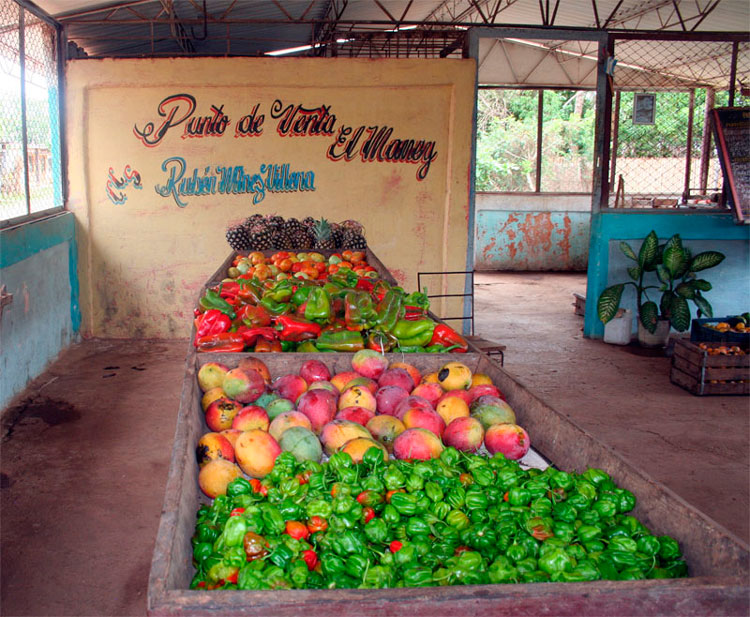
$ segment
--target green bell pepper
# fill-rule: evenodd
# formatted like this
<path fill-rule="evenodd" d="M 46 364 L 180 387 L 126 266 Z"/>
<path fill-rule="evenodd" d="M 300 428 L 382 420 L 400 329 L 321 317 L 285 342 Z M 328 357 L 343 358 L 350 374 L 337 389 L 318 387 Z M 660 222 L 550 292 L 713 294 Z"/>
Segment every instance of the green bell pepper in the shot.
<path fill-rule="evenodd" d="M 305 319 L 320 323 L 324 323 L 329 321 L 331 317 L 331 298 L 327 291 L 321 287 L 313 287 L 308 294 L 305 307 L 304 315 Z"/>
<path fill-rule="evenodd" d="M 232 319 L 236 319 L 236 314 L 232 305 L 223 298 L 221 296 L 219 292 L 208 288 L 199 301 L 199 305 L 205 310 L 216 309 L 218 310 Z"/>
<path fill-rule="evenodd" d="M 434 321 L 428 318 L 427 318 L 412 321 L 403 319 L 398 320 L 390 332 L 399 340 L 400 347 L 411 347 L 409 346 L 423 347 L 429 343 L 436 325 Z"/>
<path fill-rule="evenodd" d="M 376 318 L 375 322 L 378 329 L 384 332 L 391 332 L 394 328 L 397 322 L 403 313 L 403 294 L 393 289 L 389 289 L 376 306 Z"/>
<path fill-rule="evenodd" d="M 391 568 L 383 565 L 378 565 L 368 568 L 364 576 L 362 584 L 362 588 L 374 589 L 381 588 L 386 588 L 391 586 L 391 582 L 393 575 Z"/>
<path fill-rule="evenodd" d="M 411 516 L 408 521 L 406 528 L 408 536 L 412 539 L 416 536 L 427 536 L 431 534 L 431 528 L 425 520 L 417 516 Z"/>
<path fill-rule="evenodd" d="M 388 526 L 382 518 L 374 518 L 364 525 L 364 531 L 365 535 L 369 541 L 375 544 L 380 544 L 385 542 L 388 537 Z"/>
<path fill-rule="evenodd" d="M 258 304 L 261 306 L 274 316 L 277 316 L 291 312 L 293 306 L 288 302 L 279 302 L 275 300 L 269 295 L 265 295 Z"/>
<path fill-rule="evenodd" d="M 391 497 L 390 505 L 394 507 L 399 513 L 405 516 L 414 516 L 417 510 L 417 499 L 414 495 L 406 493 L 394 493 Z"/>
<path fill-rule="evenodd" d="M 404 570 L 402 574 L 405 585 L 409 587 L 422 587 L 431 586 L 433 583 L 432 571 L 428 568 L 424 566 L 416 565 Z"/>
<path fill-rule="evenodd" d="M 358 351 L 364 349 L 364 341 L 360 332 L 347 330 L 339 330 L 337 331 L 323 331 L 320 335 L 314 342 L 317 349 L 321 351 L 332 351 L 345 352 Z"/>
<path fill-rule="evenodd" d="M 573 570 L 573 559 L 564 549 L 556 548 L 547 552 L 539 557 L 538 562 L 539 569 L 551 575 L 558 572 L 569 571 Z"/>
<path fill-rule="evenodd" d="M 508 557 L 501 555 L 496 558 L 488 568 L 488 575 L 491 583 L 513 583 L 518 581 L 518 572 Z"/>

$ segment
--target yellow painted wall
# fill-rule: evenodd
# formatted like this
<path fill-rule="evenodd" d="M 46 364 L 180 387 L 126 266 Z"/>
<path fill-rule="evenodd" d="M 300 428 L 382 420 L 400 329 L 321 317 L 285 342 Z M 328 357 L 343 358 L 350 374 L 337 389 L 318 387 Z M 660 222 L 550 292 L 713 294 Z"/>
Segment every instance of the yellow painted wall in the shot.
<path fill-rule="evenodd" d="M 225 227 L 256 212 L 290 217 L 323 216 L 336 222 L 353 217 L 364 224 L 369 245 L 407 290 L 416 289 L 416 271 L 464 269 L 467 249 L 471 128 L 475 67 L 473 60 L 249 59 L 200 59 L 73 60 L 68 64 L 66 98 L 69 177 L 69 206 L 78 223 L 82 334 L 101 337 L 179 337 L 188 335 L 194 306 L 201 286 L 231 251 L 225 239 Z M 265 164 L 289 164 L 291 171 L 314 172 L 314 191 L 268 192 L 254 205 L 252 193 L 220 194 L 218 180 L 213 194 L 180 196 L 162 195 L 154 187 L 168 185 L 163 163 L 175 156 L 185 160 L 185 176 L 218 176 L 216 166 L 241 166 L 252 176 Z M 358 148 L 352 161 L 332 160 L 326 155 L 343 127 L 392 127 L 390 138 L 433 141 L 436 155 L 422 181 L 416 178 L 420 163 L 363 161 Z M 212 105 L 229 117 L 223 136 L 185 137 L 188 119 L 168 130 L 156 145 L 147 145 L 136 135 L 153 122 L 152 142 L 165 117 L 158 114 L 161 101 L 183 93 L 195 98 L 194 118 L 213 114 Z M 333 135 L 281 136 L 271 112 L 274 100 L 315 109 L 325 104 L 334 118 Z M 235 137 L 235 127 L 257 105 L 264 119 L 260 136 Z M 132 181 L 119 188 L 110 178 L 125 179 L 126 171 L 139 173 L 141 187 Z M 176 104 L 174 122 L 184 115 L 188 102 Z M 166 104 L 161 111 L 168 116 L 173 106 Z"/>

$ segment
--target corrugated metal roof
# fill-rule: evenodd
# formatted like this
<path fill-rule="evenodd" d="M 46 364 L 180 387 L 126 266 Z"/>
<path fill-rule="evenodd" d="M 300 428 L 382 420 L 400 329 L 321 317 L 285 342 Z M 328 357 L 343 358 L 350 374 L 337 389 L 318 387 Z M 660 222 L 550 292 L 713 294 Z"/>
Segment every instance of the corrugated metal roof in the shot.
<path fill-rule="evenodd" d="M 254 56 L 284 49 L 309 46 L 300 53 L 311 55 L 363 55 L 371 57 L 439 57 L 460 55 L 465 28 L 457 28 L 454 24 L 544 26 L 680 32 L 747 32 L 750 27 L 750 2 L 746 0 L 514 0 L 120 0 L 116 2 L 94 3 L 83 0 L 37 0 L 37 4 L 64 25 L 67 37 L 91 57 L 198 55 L 237 55 Z M 639 41 L 619 45 L 616 54 L 620 63 L 694 83 L 726 84 L 732 45 L 716 46 L 689 41 L 669 44 Z M 575 41 L 548 41 L 544 44 L 578 53 L 595 54 L 595 46 Z M 742 82 L 750 81 L 749 46 L 742 44 L 738 73 Z"/>

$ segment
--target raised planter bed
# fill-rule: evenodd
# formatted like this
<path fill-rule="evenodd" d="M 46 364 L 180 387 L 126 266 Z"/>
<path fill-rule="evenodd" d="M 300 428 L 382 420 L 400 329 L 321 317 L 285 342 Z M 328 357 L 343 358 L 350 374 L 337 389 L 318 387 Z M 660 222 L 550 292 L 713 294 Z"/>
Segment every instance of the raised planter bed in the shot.
<path fill-rule="evenodd" d="M 204 429 L 196 373 L 201 364 L 216 360 L 232 367 L 248 354 L 189 354 L 162 516 L 155 546 L 148 588 L 148 614 L 153 615 L 318 615 L 407 614 L 432 616 L 453 613 L 468 615 L 543 614 L 570 615 L 620 615 L 624 614 L 695 615 L 747 615 L 750 609 L 749 558 L 748 546 L 634 465 L 554 410 L 483 354 L 469 353 L 461 358 L 474 371 L 488 374 L 517 412 L 519 423 L 529 431 L 535 449 L 561 469 L 582 471 L 589 466 L 605 469 L 618 485 L 633 492 L 639 501 L 633 514 L 657 534 L 668 534 L 678 540 L 691 571 L 688 579 L 615 582 L 517 584 L 371 590 L 224 591 L 192 591 L 188 589 L 192 574 L 190 539 L 194 529 L 196 509 L 202 498 L 198 488 L 194 446 Z M 258 354 L 273 374 L 294 371 L 310 357 L 321 358 L 334 372 L 350 368 L 351 354 Z M 447 360 L 456 360 L 456 355 L 412 354 L 407 359 L 421 370 L 434 370 Z M 403 359 L 400 354 L 390 359 Z"/>

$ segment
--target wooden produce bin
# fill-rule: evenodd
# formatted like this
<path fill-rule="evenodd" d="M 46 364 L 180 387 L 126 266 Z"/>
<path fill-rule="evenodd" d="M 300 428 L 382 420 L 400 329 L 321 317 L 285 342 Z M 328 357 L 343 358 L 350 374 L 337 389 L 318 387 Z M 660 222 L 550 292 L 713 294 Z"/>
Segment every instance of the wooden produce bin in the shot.
<path fill-rule="evenodd" d="M 367 263 L 375 269 L 381 278 L 392 285 L 398 285 L 390 272 L 370 248 L 365 251 L 365 256 Z M 247 255 L 252 251 L 245 251 L 239 252 L 235 251 L 230 254 L 208 280 L 206 287 L 213 286 L 226 278 L 228 268 L 231 267 L 236 256 L 240 254 Z M 332 254 L 341 251 L 313 251 L 291 250 L 288 252 L 318 252 L 327 258 Z M 274 255 L 279 250 L 266 250 L 261 252 L 267 257 Z"/>
<path fill-rule="evenodd" d="M 696 343 L 679 338 L 675 343 L 670 374 L 670 381 L 696 395 L 750 395 L 750 355 L 733 355 L 711 354 Z M 701 344 L 711 348 L 728 347 L 732 344 L 709 342 Z"/>
<path fill-rule="evenodd" d="M 563 470 L 583 472 L 588 466 L 606 470 L 618 485 L 635 493 L 638 502 L 633 514 L 655 533 L 672 535 L 680 544 L 691 574 L 687 579 L 570 583 L 509 584 L 370 590 L 346 589 L 326 590 L 224 591 L 189 590 L 193 574 L 191 538 L 194 530 L 197 507 L 205 499 L 198 488 L 195 443 L 206 430 L 200 406 L 201 394 L 195 374 L 204 362 L 217 361 L 234 368 L 242 357 L 256 354 L 192 354 L 188 357 L 163 510 L 156 540 L 148 587 L 148 615 L 252 615 L 267 616 L 394 615 L 435 616 L 451 614 L 472 615 L 647 615 L 747 615 L 750 607 L 749 550 L 747 545 L 542 401 L 484 354 L 468 353 L 460 357 L 473 371 L 488 374 L 505 395 L 517 414 L 519 423 L 529 431 L 534 449 Z M 273 376 L 296 371 L 304 361 L 314 358 L 324 361 L 332 372 L 350 370 L 352 354 L 257 354 L 267 364 Z M 408 360 L 424 372 L 437 370 L 445 361 L 456 360 L 456 354 L 388 354 L 391 361 Z"/>

